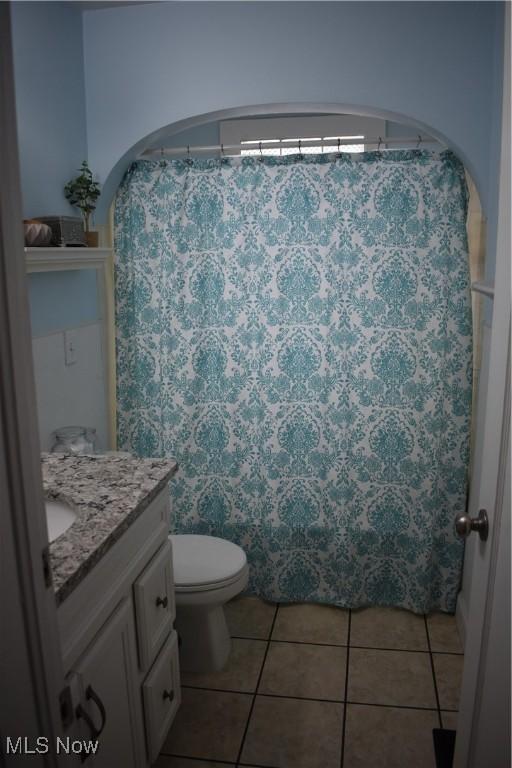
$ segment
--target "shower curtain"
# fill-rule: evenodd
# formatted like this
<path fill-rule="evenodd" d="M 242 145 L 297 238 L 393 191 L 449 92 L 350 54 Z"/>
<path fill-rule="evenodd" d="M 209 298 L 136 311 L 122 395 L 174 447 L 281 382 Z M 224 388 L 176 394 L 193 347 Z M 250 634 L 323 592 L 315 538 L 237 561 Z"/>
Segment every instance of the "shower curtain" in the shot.
<path fill-rule="evenodd" d="M 471 405 L 471 319 L 466 231 L 466 190 L 463 167 L 451 152 L 392 151 L 282 158 L 245 158 L 133 163 L 117 194 L 115 215 L 118 408 L 118 446 L 141 456 L 176 456 L 180 469 L 171 485 L 173 532 L 212 534 L 241 544 L 250 560 L 250 590 L 269 600 L 325 602 L 341 606 L 392 605 L 423 612 L 435 609 L 454 611 L 464 546 L 453 534 L 454 515 L 465 509 Z"/>

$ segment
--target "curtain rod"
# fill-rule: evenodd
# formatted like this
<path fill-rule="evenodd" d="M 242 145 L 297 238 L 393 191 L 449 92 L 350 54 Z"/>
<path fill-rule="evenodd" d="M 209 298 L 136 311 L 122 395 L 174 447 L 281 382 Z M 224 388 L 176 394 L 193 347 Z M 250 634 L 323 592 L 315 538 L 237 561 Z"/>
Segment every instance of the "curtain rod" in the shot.
<path fill-rule="evenodd" d="M 312 146 L 332 147 L 333 151 L 344 145 L 352 145 L 362 143 L 366 145 L 376 145 L 378 150 L 382 144 L 415 144 L 418 149 L 423 142 L 440 144 L 439 140 L 419 135 L 415 137 L 366 137 L 335 140 L 331 139 L 309 139 L 293 141 L 288 141 L 284 139 L 263 141 L 249 144 L 246 143 L 190 146 L 167 148 L 157 148 L 145 150 L 139 157 L 188 155 L 192 153 L 211 152 L 219 152 L 223 154 L 231 152 L 238 152 L 243 149 L 255 149 L 259 151 L 264 149 L 289 148 L 300 149 Z"/>

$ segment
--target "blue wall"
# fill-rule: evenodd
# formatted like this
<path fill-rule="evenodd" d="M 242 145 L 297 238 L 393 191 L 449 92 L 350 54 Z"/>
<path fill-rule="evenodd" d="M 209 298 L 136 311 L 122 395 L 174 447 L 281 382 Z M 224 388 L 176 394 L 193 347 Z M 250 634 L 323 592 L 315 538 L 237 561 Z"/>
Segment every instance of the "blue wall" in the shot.
<path fill-rule="evenodd" d="M 161 143 L 167 125 L 191 129 L 175 138 L 175 143 L 216 143 L 218 137 L 207 113 L 229 109 L 235 114 L 265 114 L 269 109 L 243 109 L 257 104 L 320 105 L 352 105 L 353 110 L 411 123 L 413 132 L 431 129 L 452 146 L 466 164 L 477 185 L 488 222 L 488 275 L 493 276 L 499 148 L 504 2 L 304 2 L 154 3 L 80 12 L 71 2 L 13 2 L 12 16 L 22 189 L 25 217 L 49 214 L 78 214 L 66 201 L 61 190 L 85 157 L 106 186 L 96 214 L 101 224 L 125 168 L 141 149 Z"/>
<path fill-rule="evenodd" d="M 204 146 L 217 146 L 220 141 L 220 130 L 219 121 L 214 121 L 180 132 L 174 134 L 166 138 L 164 144 L 157 141 L 147 147 L 158 148 L 161 146 L 169 147 Z"/>
<path fill-rule="evenodd" d="M 355 112 L 370 108 L 382 111 L 381 117 L 399 120 L 402 115 L 421 125 L 431 127 L 457 151 L 475 179 L 485 208 L 496 176 L 491 162 L 490 141 L 501 101 L 496 98 L 494 61 L 496 49 L 501 49 L 503 3 L 486 2 L 289 2 L 160 3 L 84 12 L 84 45 L 89 153 L 90 162 L 104 180 L 111 174 L 104 201 L 108 200 L 133 154 L 130 150 L 145 137 L 167 125 L 217 110 L 281 103 L 324 105 L 329 104 L 353 105 Z"/>
<path fill-rule="evenodd" d="M 87 158 L 85 99 L 83 61 L 82 14 L 69 2 L 16 2 L 11 5 L 16 104 L 23 212 L 25 218 L 47 215 L 80 215 L 79 211 L 69 205 L 63 194 L 63 187 L 76 173 L 82 161 Z M 94 321 L 97 315 L 96 271 L 75 271 L 30 275 L 29 286 L 33 336 L 37 336 Z"/>
<path fill-rule="evenodd" d="M 87 158 L 86 121 L 83 64 L 82 21 L 81 13 L 72 3 L 56 2 L 13 2 L 11 6 L 16 103 L 23 207 L 24 218 L 46 215 L 79 215 L 78 211 L 68 204 L 63 193 L 64 184 L 74 176 L 82 161 Z"/>
<path fill-rule="evenodd" d="M 33 337 L 43 336 L 63 330 L 93 323 L 98 321 L 99 317 L 97 278 L 97 271 L 93 269 L 35 273 L 29 274 L 29 296 Z"/>

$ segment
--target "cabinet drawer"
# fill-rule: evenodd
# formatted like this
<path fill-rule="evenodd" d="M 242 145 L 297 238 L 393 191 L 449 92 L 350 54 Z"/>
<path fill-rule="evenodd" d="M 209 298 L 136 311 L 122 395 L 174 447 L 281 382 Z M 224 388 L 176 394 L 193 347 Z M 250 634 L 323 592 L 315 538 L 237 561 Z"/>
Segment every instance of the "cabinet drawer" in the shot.
<path fill-rule="evenodd" d="M 134 596 L 135 602 L 140 665 L 143 671 L 148 669 L 165 639 L 172 629 L 173 622 L 175 617 L 175 601 L 173 580 L 172 553 L 171 543 L 167 541 L 158 551 L 141 574 L 134 584 Z"/>
<path fill-rule="evenodd" d="M 170 637 L 163 647 L 143 685 L 143 697 L 149 758 L 151 763 L 157 758 L 168 731 L 173 721 L 181 701 L 178 653 L 177 633 L 173 631 Z"/>

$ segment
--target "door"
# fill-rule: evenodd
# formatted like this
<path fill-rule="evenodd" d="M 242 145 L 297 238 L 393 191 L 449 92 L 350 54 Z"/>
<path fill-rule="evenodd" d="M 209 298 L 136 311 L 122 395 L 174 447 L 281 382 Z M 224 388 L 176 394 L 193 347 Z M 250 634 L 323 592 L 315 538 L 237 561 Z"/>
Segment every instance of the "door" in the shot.
<path fill-rule="evenodd" d="M 22 216 L 17 144 L 9 3 L 0 2 L 0 240 L 0 607 L 0 718 L 2 738 L 0 760 L 1 766 L 52 766 L 77 765 L 77 758 L 57 754 L 54 747 L 57 737 L 65 738 L 66 733 L 61 717 L 71 714 L 63 698 L 61 711 L 58 697 L 65 687 L 58 635 L 55 599 L 50 579 L 45 578 L 43 554 L 48 541 L 43 505 L 38 433 L 23 245 Z"/>
<path fill-rule="evenodd" d="M 489 517 L 489 536 L 486 542 L 472 532 L 467 545 L 467 558 L 471 564 L 469 606 L 466 622 L 466 648 L 454 761 L 454 768 L 507 768 L 510 764 L 510 436 L 510 273 L 511 251 L 510 226 L 510 7 L 507 3 L 501 161 L 495 289 L 491 331 L 488 345 L 487 380 L 480 389 L 478 409 L 481 415 L 476 435 L 474 476 L 469 508 L 470 516 L 475 517 L 480 509 L 486 509 Z"/>
<path fill-rule="evenodd" d="M 75 709 L 80 724 L 80 739 L 99 739 L 98 751 L 88 759 L 87 765 L 96 768 L 112 768 L 117 765 L 126 768 L 139 768 L 146 766 L 141 695 L 137 677 L 137 663 L 134 618 L 132 604 L 124 598 L 95 637 L 88 649 L 75 665 L 70 676 L 71 688 L 79 687 L 81 699 Z M 80 685 L 75 686 L 76 679 Z"/>

